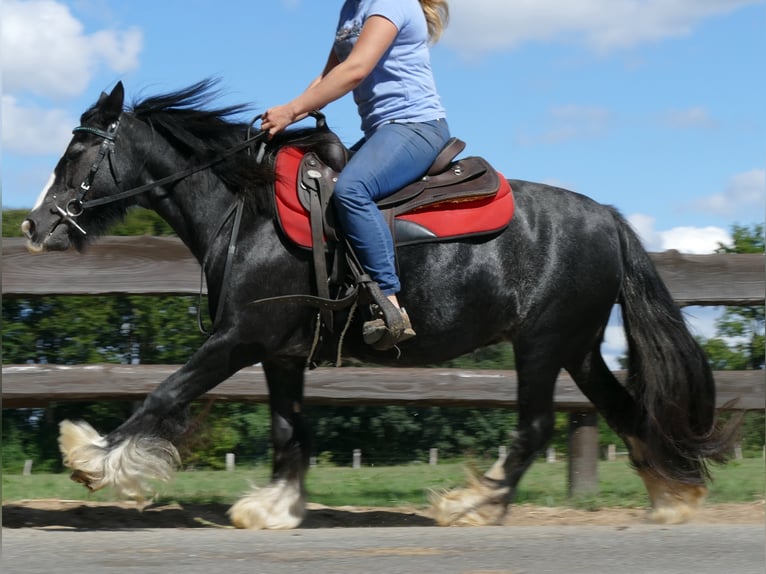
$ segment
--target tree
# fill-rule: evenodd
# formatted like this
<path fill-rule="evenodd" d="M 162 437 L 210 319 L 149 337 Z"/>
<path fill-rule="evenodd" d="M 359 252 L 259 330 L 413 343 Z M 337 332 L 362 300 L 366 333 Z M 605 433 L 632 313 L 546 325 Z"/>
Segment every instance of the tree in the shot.
<path fill-rule="evenodd" d="M 764 311 L 764 305 L 751 307 L 728 307 L 716 322 L 716 337 L 701 342 L 715 370 L 764 370 L 764 357 L 766 349 Z M 754 224 L 750 226 L 734 225 L 732 229 L 732 243 L 728 245 L 720 244 L 717 253 L 748 253 L 765 254 L 764 224 Z M 764 444 L 764 426 L 766 422 L 764 412 L 750 412 L 745 416 L 742 427 L 742 438 L 743 450 L 752 455 L 759 454 Z"/>
<path fill-rule="evenodd" d="M 764 335 L 764 305 L 749 307 L 727 307 L 716 323 L 716 338 L 707 342 L 706 350 L 713 357 L 727 356 L 728 364 L 716 368 L 723 369 L 763 369 L 766 349 Z M 754 224 L 750 227 L 738 225 L 732 226 L 732 242 L 729 246 L 720 243 L 716 253 L 748 253 L 765 254 L 764 224 Z"/>

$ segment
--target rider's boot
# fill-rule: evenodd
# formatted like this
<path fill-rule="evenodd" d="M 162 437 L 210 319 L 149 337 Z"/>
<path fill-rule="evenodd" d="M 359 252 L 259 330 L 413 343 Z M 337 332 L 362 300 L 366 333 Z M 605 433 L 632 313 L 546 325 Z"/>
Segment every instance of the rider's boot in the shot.
<path fill-rule="evenodd" d="M 400 343 L 415 336 L 415 332 L 412 326 L 408 315 L 404 308 L 399 307 L 397 297 L 393 295 L 388 297 L 382 294 L 377 284 L 373 281 L 369 281 L 366 286 L 374 302 L 371 306 L 372 319 L 363 324 L 363 340 L 377 350 L 388 350 Z"/>

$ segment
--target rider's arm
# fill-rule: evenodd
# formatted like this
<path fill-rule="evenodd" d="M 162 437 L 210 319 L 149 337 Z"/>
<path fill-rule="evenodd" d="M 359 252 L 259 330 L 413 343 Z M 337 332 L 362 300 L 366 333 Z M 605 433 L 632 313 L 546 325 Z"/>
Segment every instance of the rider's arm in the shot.
<path fill-rule="evenodd" d="M 359 37 L 347 59 L 339 63 L 333 54 L 329 58 L 323 74 L 311 83 L 303 93 L 289 103 L 269 109 L 263 114 L 261 128 L 269 131 L 272 136 L 296 121 L 305 117 L 308 112 L 319 109 L 349 93 L 365 79 L 392 44 L 398 32 L 396 26 L 389 20 L 381 16 L 371 16 L 365 23 Z"/>
<path fill-rule="evenodd" d="M 310 83 L 306 90 L 310 89 L 317 85 L 326 75 L 340 63 L 334 50 L 335 49 L 331 49 L 327 59 L 327 61 L 322 73 Z"/>

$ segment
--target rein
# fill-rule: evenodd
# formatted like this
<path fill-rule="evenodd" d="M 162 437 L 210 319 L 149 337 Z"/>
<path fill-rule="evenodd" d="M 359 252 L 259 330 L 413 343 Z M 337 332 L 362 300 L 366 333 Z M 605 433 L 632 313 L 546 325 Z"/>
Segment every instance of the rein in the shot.
<path fill-rule="evenodd" d="M 97 199 L 84 200 L 104 159 L 108 158 L 113 179 L 119 187 L 120 181 L 112 160 L 114 152 L 114 144 L 120 124 L 118 119 L 105 130 L 87 126 L 79 126 L 73 129 L 73 133 L 82 132 L 89 133 L 103 138 L 97 157 L 91 166 L 87 175 L 78 189 L 76 197 L 68 201 L 64 209 L 54 202 L 56 210 L 64 220 L 86 236 L 87 231 L 75 221 L 86 209 L 115 202 L 138 195 L 154 188 L 179 181 L 193 174 L 211 167 L 216 164 L 264 139 L 269 133 L 261 130 L 254 135 L 249 135 L 242 141 L 228 149 L 216 157 L 152 182 Z M 219 223 L 213 237 L 217 236 L 234 214 L 234 221 L 227 251 L 222 285 L 226 286 L 230 274 L 244 206 L 244 199 L 241 195 L 238 200 L 230 206 Z M 197 320 L 199 329 L 205 335 L 211 334 L 203 326 L 201 314 L 201 302 L 205 270 L 210 253 L 207 251 L 201 263 L 200 290 Z M 224 291 L 213 321 L 213 331 L 219 325 L 221 311 L 226 295 Z M 259 163 L 262 158 L 264 151 L 263 145 L 256 156 Z M 251 122 L 250 127 L 262 116 L 258 115 Z"/>
<path fill-rule="evenodd" d="M 254 135 L 248 134 L 245 139 L 213 158 L 152 182 L 96 199 L 85 199 L 104 160 L 108 158 L 113 179 L 119 188 L 121 181 L 113 163 L 114 146 L 120 123 L 119 118 L 104 130 L 87 126 L 79 126 L 73 129 L 73 133 L 85 132 L 102 138 L 102 142 L 97 156 L 80 186 L 75 197 L 69 200 L 64 209 L 54 202 L 55 208 L 62 218 L 85 236 L 87 231 L 75 221 L 86 209 L 116 202 L 135 196 L 155 188 L 179 181 L 195 173 L 209 168 L 239 152 L 249 148 L 266 137 L 268 132 L 260 130 Z M 321 292 L 323 296 L 301 295 L 278 296 L 252 301 L 249 305 L 257 305 L 266 303 L 289 302 L 308 305 L 319 309 L 324 313 L 352 307 L 340 340 L 336 365 L 340 365 L 343 338 L 349 326 L 358 300 L 360 285 L 372 283 L 359 267 L 356 275 L 357 281 L 350 293 L 340 299 L 329 299 L 329 293 Z M 212 331 L 217 330 L 227 294 L 225 290 L 230 276 L 244 205 L 244 199 L 241 195 L 226 211 L 216 227 L 213 237 L 218 236 L 228 222 L 233 219 L 221 284 L 223 288 L 212 323 Z M 197 309 L 197 322 L 200 332 L 206 335 L 212 334 L 203 325 L 201 310 L 205 271 L 209 259 L 211 243 L 201 262 L 199 301 Z M 320 334 L 322 319 L 318 317 L 315 340 L 307 361 L 308 366 L 314 366 L 313 357 Z M 325 127 L 324 116 L 319 112 L 310 113 L 317 121 L 317 127 Z M 256 155 L 258 163 L 262 159 L 264 151 L 263 144 Z M 251 123 L 251 127 L 262 116 L 258 115 Z"/>
<path fill-rule="evenodd" d="M 207 169 L 262 140 L 266 137 L 267 132 L 260 131 L 228 149 L 216 157 L 201 164 L 195 165 L 155 181 L 108 196 L 90 200 L 84 199 L 104 158 L 108 155 L 113 176 L 118 186 L 120 182 L 112 163 L 112 157 L 114 153 L 114 144 L 119 126 L 119 120 L 109 126 L 107 131 L 85 126 L 79 126 L 73 129 L 73 133 L 80 132 L 90 133 L 104 138 L 97 158 L 92 165 L 88 174 L 80 186 L 77 197 L 68 202 L 65 211 L 57 205 L 57 211 L 85 235 L 85 231 L 72 220 L 80 215 L 85 209 L 115 202 L 143 193 L 154 188 L 179 181 L 197 172 Z M 258 120 L 259 116 L 252 121 Z"/>

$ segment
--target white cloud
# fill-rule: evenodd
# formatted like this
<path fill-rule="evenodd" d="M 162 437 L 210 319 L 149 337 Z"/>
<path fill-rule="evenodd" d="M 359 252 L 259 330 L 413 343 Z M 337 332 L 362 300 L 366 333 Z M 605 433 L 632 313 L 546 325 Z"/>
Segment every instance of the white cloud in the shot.
<path fill-rule="evenodd" d="M 722 192 L 698 199 L 688 205 L 688 208 L 698 212 L 714 214 L 732 219 L 751 220 L 755 217 L 756 221 L 762 221 L 766 213 L 766 170 L 760 169 L 754 169 L 749 171 L 734 175 L 729 181 Z"/>
<path fill-rule="evenodd" d="M 4 0 L 0 39 L 0 51 L 4 56 L 2 60 L 3 92 L 16 95 L 26 92 L 53 98 L 77 96 L 86 90 L 94 74 L 103 66 L 113 71 L 123 73 L 136 68 L 142 45 L 142 34 L 136 27 L 125 30 L 100 30 L 93 34 L 86 34 L 82 23 L 74 17 L 67 6 L 53 0 Z"/>
<path fill-rule="evenodd" d="M 2 95 L 2 148 L 8 152 L 12 152 L 31 155 L 49 153 L 62 153 L 71 136 L 71 129 L 76 124 L 76 120 L 60 109 L 48 109 L 33 107 L 20 107 L 15 97 L 8 95 Z"/>
<path fill-rule="evenodd" d="M 654 229 L 655 218 L 642 214 L 631 214 L 627 219 L 639 235 L 645 248 L 649 251 L 658 252 L 673 249 L 683 253 L 696 254 L 711 254 L 719 247 L 719 243 L 730 244 L 732 240 L 731 235 L 724 229 L 715 226 L 695 227 L 681 226 L 662 231 L 658 231 Z"/>
<path fill-rule="evenodd" d="M 701 129 L 708 130 L 718 128 L 718 123 L 710 114 L 708 110 L 701 106 L 697 106 L 683 110 L 674 110 L 667 112 L 663 115 L 663 123 L 669 127 L 676 129 Z"/>
<path fill-rule="evenodd" d="M 569 141 L 603 137 L 608 132 L 612 114 L 607 108 L 596 106 L 587 106 L 570 104 L 552 108 L 549 112 L 547 123 L 539 133 L 532 133 L 522 132 L 517 138 L 520 145 L 549 144 L 557 144 Z"/>
<path fill-rule="evenodd" d="M 659 41 L 663 39 L 688 35 L 696 25 L 707 18 L 733 11 L 745 5 L 758 4 L 761 0 L 629 0 L 536 0 L 518 1 L 498 0 L 453 0 L 450 5 L 452 19 L 444 38 L 445 43 L 467 54 L 476 54 L 508 49 L 530 41 L 557 41 L 582 44 L 597 52 L 605 52 L 632 47 L 643 43 Z"/>
<path fill-rule="evenodd" d="M 661 251 L 662 239 L 658 231 L 654 230 L 655 220 L 653 217 L 643 214 L 638 213 L 629 215 L 626 218 L 642 240 L 644 248 L 650 251 Z"/>
<path fill-rule="evenodd" d="M 661 240 L 661 250 L 666 250 L 673 249 L 683 253 L 696 254 L 706 254 L 713 253 L 719 247 L 719 243 L 727 244 L 731 244 L 731 236 L 726 230 L 719 227 L 712 226 L 702 227 L 694 227 L 682 226 L 659 232 Z"/>

